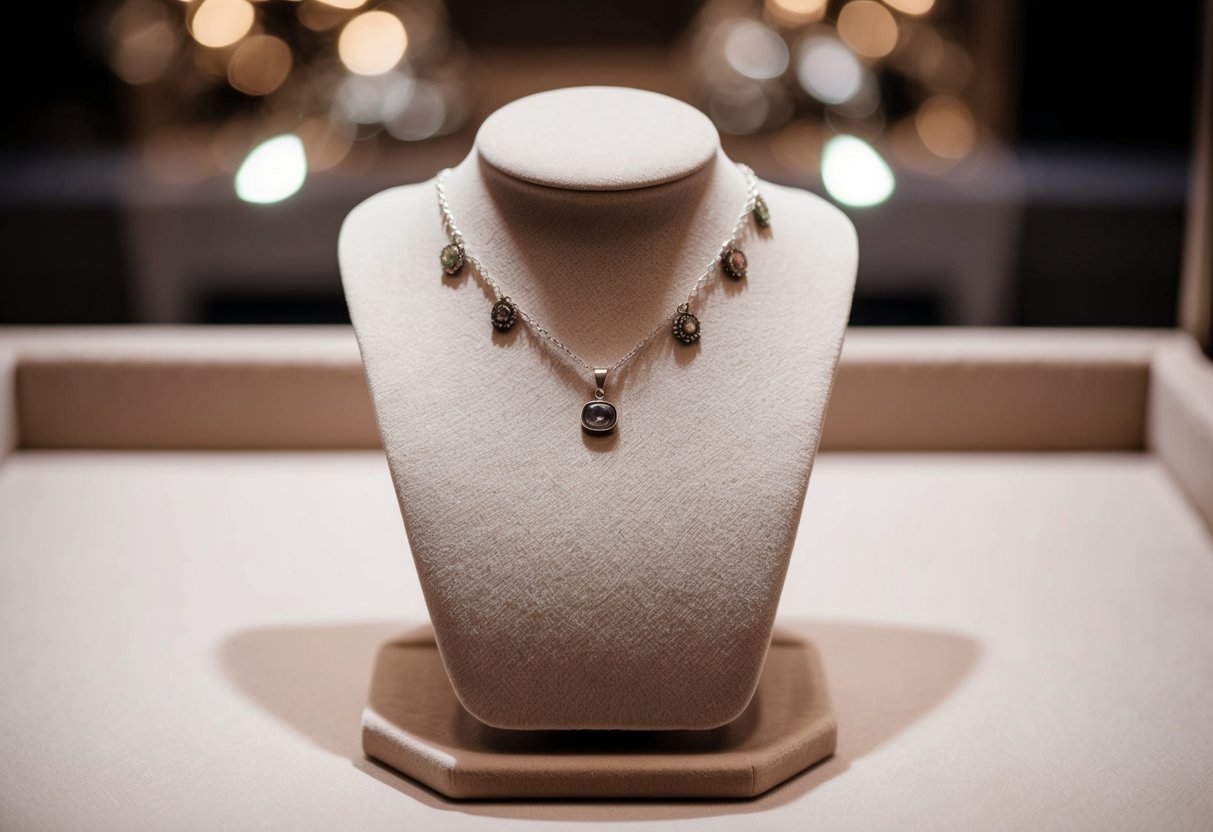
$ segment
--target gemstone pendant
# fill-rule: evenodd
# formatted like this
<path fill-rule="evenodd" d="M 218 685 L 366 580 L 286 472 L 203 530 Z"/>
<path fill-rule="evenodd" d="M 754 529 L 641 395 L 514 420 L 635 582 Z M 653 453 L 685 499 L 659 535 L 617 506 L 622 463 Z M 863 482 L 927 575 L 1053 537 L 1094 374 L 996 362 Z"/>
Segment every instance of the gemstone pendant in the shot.
<path fill-rule="evenodd" d="M 604 386 L 608 368 L 595 368 L 594 372 L 596 388 L 595 393 L 595 399 L 586 403 L 583 407 L 581 418 L 581 424 L 587 432 L 595 434 L 603 434 L 611 432 L 617 423 L 618 419 L 618 412 L 614 404 L 604 400 L 605 394 Z"/>
<path fill-rule="evenodd" d="M 761 195 L 756 195 L 755 200 L 754 207 L 752 212 L 757 225 L 762 228 L 769 227 L 771 218 L 769 207 Z"/>
<path fill-rule="evenodd" d="M 746 277 L 748 263 L 745 253 L 739 248 L 730 245 L 723 253 L 721 259 L 721 263 L 726 274 L 735 280 L 740 280 Z"/>
<path fill-rule="evenodd" d="M 679 314 L 675 316 L 672 329 L 674 336 L 683 343 L 690 344 L 699 340 L 701 333 L 701 326 L 698 318 L 689 311 L 689 306 L 684 303 L 678 307 Z"/>
<path fill-rule="evenodd" d="M 466 260 L 466 254 L 463 246 L 456 243 L 450 243 L 441 250 L 440 257 L 440 262 L 444 270 L 447 275 L 457 275 L 462 269 Z"/>
<path fill-rule="evenodd" d="M 509 297 L 505 297 L 495 303 L 491 311 L 491 320 L 494 327 L 498 330 L 503 332 L 509 330 L 515 322 L 517 314 L 517 309 L 511 302 Z"/>
<path fill-rule="evenodd" d="M 583 407 L 581 420 L 584 428 L 590 433 L 606 433 L 612 431 L 617 421 L 617 410 L 613 404 L 605 401 L 595 400 L 586 403 Z"/>

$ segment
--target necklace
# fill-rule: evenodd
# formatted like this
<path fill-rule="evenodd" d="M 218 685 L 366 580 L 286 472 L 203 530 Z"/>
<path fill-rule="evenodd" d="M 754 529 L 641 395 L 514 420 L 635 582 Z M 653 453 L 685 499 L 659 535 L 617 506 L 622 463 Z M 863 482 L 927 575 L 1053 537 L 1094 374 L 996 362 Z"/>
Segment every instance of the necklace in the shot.
<path fill-rule="evenodd" d="M 770 210 L 758 191 L 758 182 L 753 170 L 743 163 L 737 163 L 747 180 L 746 200 L 729 237 L 721 243 L 714 257 L 693 284 L 684 301 L 669 314 L 643 339 L 611 365 L 604 367 L 594 366 L 581 358 L 527 312 L 516 305 L 483 263 L 469 252 L 449 204 L 445 189 L 445 180 L 451 169 L 442 169 L 436 179 L 436 189 L 443 227 L 449 241 L 439 254 L 441 266 L 448 277 L 458 276 L 468 263 L 491 288 L 496 299 L 490 311 L 490 322 L 497 331 L 507 332 L 520 318 L 536 332 L 592 374 L 594 398 L 582 406 L 581 427 L 590 434 L 609 434 L 618 423 L 618 407 L 606 399 L 606 381 L 609 374 L 621 368 L 668 326 L 673 337 L 685 345 L 695 344 L 701 338 L 702 327 L 698 317 L 691 312 L 691 302 L 719 267 L 732 280 L 746 279 L 748 262 L 738 242 L 750 217 L 762 229 L 770 225 Z"/>

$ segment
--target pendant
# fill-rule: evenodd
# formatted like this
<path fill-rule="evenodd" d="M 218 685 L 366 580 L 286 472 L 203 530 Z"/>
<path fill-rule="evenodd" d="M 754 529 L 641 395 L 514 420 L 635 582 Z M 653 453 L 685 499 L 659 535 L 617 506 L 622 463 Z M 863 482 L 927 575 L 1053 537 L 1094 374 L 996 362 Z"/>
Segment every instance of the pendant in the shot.
<path fill-rule="evenodd" d="M 771 218 L 769 207 L 761 195 L 755 197 L 754 207 L 752 212 L 757 225 L 762 228 L 769 227 Z"/>
<path fill-rule="evenodd" d="M 605 394 L 605 381 L 609 368 L 594 368 L 595 388 L 595 399 L 586 403 L 583 407 L 581 418 L 581 424 L 586 431 L 595 434 L 603 434 L 611 432 L 617 423 L 618 413 L 615 405 L 604 400 Z"/>
<path fill-rule="evenodd" d="M 512 303 L 510 297 L 505 297 L 495 303 L 491 311 L 491 321 L 494 327 L 498 330 L 504 332 L 509 330 L 515 322 L 517 315 L 517 309 Z"/>
<path fill-rule="evenodd" d="M 466 261 L 466 253 L 463 245 L 456 243 L 450 243 L 441 250 L 440 257 L 440 262 L 444 271 L 449 277 L 458 274 L 462 269 Z"/>
<path fill-rule="evenodd" d="M 748 264 L 746 256 L 742 250 L 734 246 L 730 246 L 722 253 L 721 264 L 727 275 L 735 280 L 740 280 L 746 277 Z"/>
<path fill-rule="evenodd" d="M 699 340 L 701 333 L 701 325 L 699 319 L 689 311 L 689 304 L 683 303 L 678 308 L 679 314 L 675 316 L 672 328 L 673 334 L 678 340 L 685 344 L 691 344 Z"/>

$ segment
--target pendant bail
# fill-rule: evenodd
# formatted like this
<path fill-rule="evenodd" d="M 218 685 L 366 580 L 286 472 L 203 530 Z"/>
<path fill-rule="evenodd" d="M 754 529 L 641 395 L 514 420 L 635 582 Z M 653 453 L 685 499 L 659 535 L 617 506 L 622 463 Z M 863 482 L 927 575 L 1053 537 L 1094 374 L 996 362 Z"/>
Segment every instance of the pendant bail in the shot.
<path fill-rule="evenodd" d="M 610 368 L 594 368 L 595 395 L 599 398 L 605 397 L 605 381 Z"/>

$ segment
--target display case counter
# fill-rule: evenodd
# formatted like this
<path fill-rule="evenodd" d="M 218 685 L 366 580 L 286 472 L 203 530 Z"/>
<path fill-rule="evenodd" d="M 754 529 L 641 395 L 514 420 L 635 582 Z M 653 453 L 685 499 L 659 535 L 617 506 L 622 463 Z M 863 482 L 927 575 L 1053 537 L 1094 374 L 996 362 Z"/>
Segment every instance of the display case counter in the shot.
<path fill-rule="evenodd" d="M 0 829 L 324 828 L 427 829 L 535 828 L 538 823 L 630 820 L 662 828 L 977 829 L 1208 828 L 1213 801 L 1213 370 L 1188 339 L 1170 332 L 853 331 L 849 334 L 782 599 L 778 627 L 809 639 L 820 650 L 837 717 L 838 751 L 832 758 L 752 801 L 454 802 L 365 758 L 360 745 L 360 717 L 379 645 L 424 626 L 426 613 L 377 434 L 353 335 L 345 328 L 9 330 L 0 333 L 3 460 L 0 464 Z"/>

